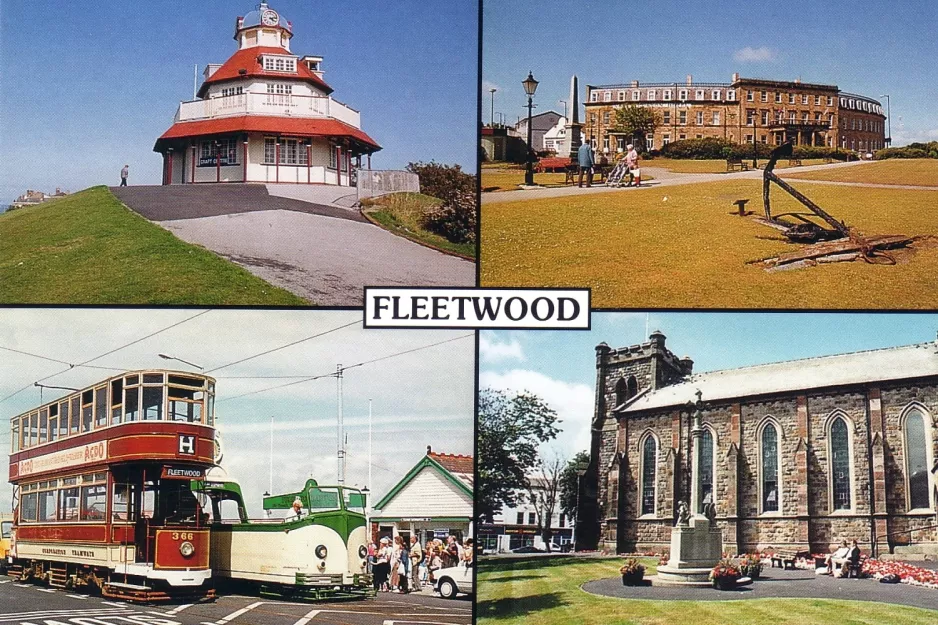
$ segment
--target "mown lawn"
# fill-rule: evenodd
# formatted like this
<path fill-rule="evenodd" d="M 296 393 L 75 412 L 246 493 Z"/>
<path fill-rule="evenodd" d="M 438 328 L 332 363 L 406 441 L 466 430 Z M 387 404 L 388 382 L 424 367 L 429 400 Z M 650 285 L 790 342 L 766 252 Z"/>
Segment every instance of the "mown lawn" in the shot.
<path fill-rule="evenodd" d="M 814 599 L 767 599 L 724 601 L 665 601 L 606 598 L 586 593 L 579 587 L 587 581 L 617 576 L 622 559 L 558 557 L 519 560 L 482 559 L 479 565 L 477 585 L 477 612 L 479 625 L 855 625 L 932 625 L 938 621 L 938 612 L 880 603 Z M 655 572 L 655 560 L 646 559 L 646 576 Z"/>
<path fill-rule="evenodd" d="M 472 260 L 476 260 L 476 248 L 474 243 L 455 243 L 425 228 L 423 218 L 427 211 L 440 205 L 440 199 L 417 193 L 395 193 L 368 200 L 363 200 L 364 214 L 390 232 L 422 244 Z"/>
<path fill-rule="evenodd" d="M 793 171 L 785 174 L 785 178 L 795 178 L 842 182 L 858 182 L 882 184 L 911 185 L 938 187 L 938 159 L 891 159 L 867 163 L 852 167 L 806 172 Z"/>
<path fill-rule="evenodd" d="M 483 168 L 481 175 L 482 192 L 488 192 L 516 190 L 519 185 L 524 183 L 525 170 Z M 565 173 L 535 173 L 535 183 L 542 186 L 563 186 L 565 179 Z"/>
<path fill-rule="evenodd" d="M 642 160 L 642 166 L 646 167 L 661 168 L 676 173 L 727 173 L 725 159 L 679 159 L 657 158 Z M 802 161 L 802 166 L 825 164 L 823 159 L 806 159 Z M 783 159 L 776 165 L 776 169 L 784 169 L 789 167 L 787 159 Z M 759 159 L 759 165 L 763 167 L 767 164 L 767 159 Z M 752 158 L 742 160 L 751 168 Z"/>
<path fill-rule="evenodd" d="M 188 244 L 128 209 L 105 187 L 99 186 L 38 206 L 14 210 L 0 215 L 0 304 L 27 304 L 260 305 L 309 305 L 307 301 L 262 280 L 236 265 L 204 249 Z"/>
<path fill-rule="evenodd" d="M 798 270 L 770 273 L 747 263 L 796 249 L 774 230 L 748 219 L 732 215 L 734 199 L 750 198 L 749 209 L 761 213 L 761 180 L 731 180 L 716 182 L 517 202 L 482 205 L 481 285 L 485 286 L 591 287 L 594 306 L 607 307 L 938 308 L 938 249 L 924 241 L 910 261 L 893 266 L 873 265 L 861 262 L 829 264 Z M 864 234 L 938 235 L 938 191 L 858 188 L 812 184 L 801 190 L 824 209 Z M 775 213 L 804 210 L 792 199 L 775 188 L 772 198 Z"/>

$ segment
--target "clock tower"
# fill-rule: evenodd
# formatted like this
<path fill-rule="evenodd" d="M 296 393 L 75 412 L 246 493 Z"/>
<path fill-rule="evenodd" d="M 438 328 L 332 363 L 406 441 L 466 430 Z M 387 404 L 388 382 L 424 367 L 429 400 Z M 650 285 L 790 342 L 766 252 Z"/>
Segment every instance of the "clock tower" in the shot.
<path fill-rule="evenodd" d="M 290 40 L 293 36 L 292 23 L 283 19 L 278 12 L 269 7 L 267 1 L 262 1 L 255 10 L 242 17 L 237 17 L 234 39 L 239 42 L 241 50 L 254 47 L 280 47 L 289 52 L 290 48 Z"/>

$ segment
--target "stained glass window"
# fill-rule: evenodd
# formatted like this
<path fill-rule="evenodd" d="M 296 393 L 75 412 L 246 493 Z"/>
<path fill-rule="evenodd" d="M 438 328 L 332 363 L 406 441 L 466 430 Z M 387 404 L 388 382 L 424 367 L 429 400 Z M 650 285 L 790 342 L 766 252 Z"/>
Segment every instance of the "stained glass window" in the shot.
<path fill-rule="evenodd" d="M 655 514 L 655 489 L 657 452 L 656 447 L 656 442 L 652 436 L 648 436 L 645 441 L 643 447 L 642 476 L 642 490 L 641 515 Z"/>
<path fill-rule="evenodd" d="M 833 509 L 838 510 L 851 509 L 850 452 L 847 425 L 843 418 L 838 417 L 832 424 L 830 433 L 831 439 L 831 468 L 833 480 Z"/>
<path fill-rule="evenodd" d="M 926 445 L 925 417 L 919 410 L 913 410 L 907 417 L 905 424 L 905 446 L 907 457 L 907 467 L 910 509 L 926 509 L 930 507 L 928 469 Z"/>
<path fill-rule="evenodd" d="M 778 455 L 778 433 L 774 425 L 770 423 L 763 429 L 762 436 L 762 512 L 777 512 L 779 508 Z"/>
<path fill-rule="evenodd" d="M 714 481 L 713 468 L 714 446 L 713 436 L 710 430 L 705 429 L 701 440 L 700 465 L 699 470 L 700 492 L 700 504 L 713 503 L 713 487 Z"/>

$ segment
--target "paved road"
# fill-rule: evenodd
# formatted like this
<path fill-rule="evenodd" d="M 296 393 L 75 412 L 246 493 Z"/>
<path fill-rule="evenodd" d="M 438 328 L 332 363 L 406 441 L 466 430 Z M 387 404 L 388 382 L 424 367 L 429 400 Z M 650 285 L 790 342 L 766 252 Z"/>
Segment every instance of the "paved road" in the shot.
<path fill-rule="evenodd" d="M 446 600 L 425 593 L 406 595 L 381 594 L 378 598 L 353 602 L 329 603 L 298 603 L 237 595 L 222 596 L 212 603 L 144 606 L 30 585 L 0 579 L 0 625 L 318 625 L 468 625 L 471 621 L 472 604 L 469 598 Z"/>
<path fill-rule="evenodd" d="M 816 576 L 813 571 L 770 568 L 763 571 L 764 578 L 737 590 L 722 592 L 709 588 L 660 587 L 656 586 L 625 587 L 619 577 L 588 582 L 582 586 L 583 590 L 590 593 L 605 596 L 634 599 L 707 601 L 756 599 L 765 598 L 820 598 L 855 601 L 869 601 L 938 610 L 938 590 L 899 584 L 883 584 L 873 579 L 837 579 L 830 576 Z"/>
<path fill-rule="evenodd" d="M 326 197 L 321 189 L 318 195 L 288 186 L 276 192 L 296 196 L 291 198 L 271 195 L 264 185 L 231 184 L 112 188 L 116 196 L 134 211 L 167 229 L 183 240 L 206 248 L 242 266 L 252 273 L 317 305 L 342 306 L 361 306 L 364 286 L 474 286 L 476 270 L 475 263 L 445 254 L 394 235 L 370 223 L 357 210 L 341 206 L 341 197 Z M 315 197 L 330 204 L 313 204 Z"/>

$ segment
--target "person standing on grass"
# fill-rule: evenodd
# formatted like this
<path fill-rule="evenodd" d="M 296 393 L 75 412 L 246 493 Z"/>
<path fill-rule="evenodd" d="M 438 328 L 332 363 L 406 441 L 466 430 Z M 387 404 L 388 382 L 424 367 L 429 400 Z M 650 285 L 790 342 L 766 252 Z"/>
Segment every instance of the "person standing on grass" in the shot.
<path fill-rule="evenodd" d="M 587 175 L 587 187 L 591 187 L 593 172 L 594 161 L 590 142 L 584 141 L 578 149 L 577 153 L 578 167 L 578 187 L 582 188 L 584 173 Z"/>
<path fill-rule="evenodd" d="M 121 171 L 121 182 L 120 187 L 126 187 L 129 174 L 129 165 L 125 164 Z"/>
<path fill-rule="evenodd" d="M 633 181 L 636 186 L 640 186 L 640 182 L 639 156 L 632 143 L 627 146 L 628 151 L 626 155 L 626 165 L 629 172 L 629 181 L 627 186 L 633 186 Z M 634 172 L 639 172 L 636 176 Z"/>

